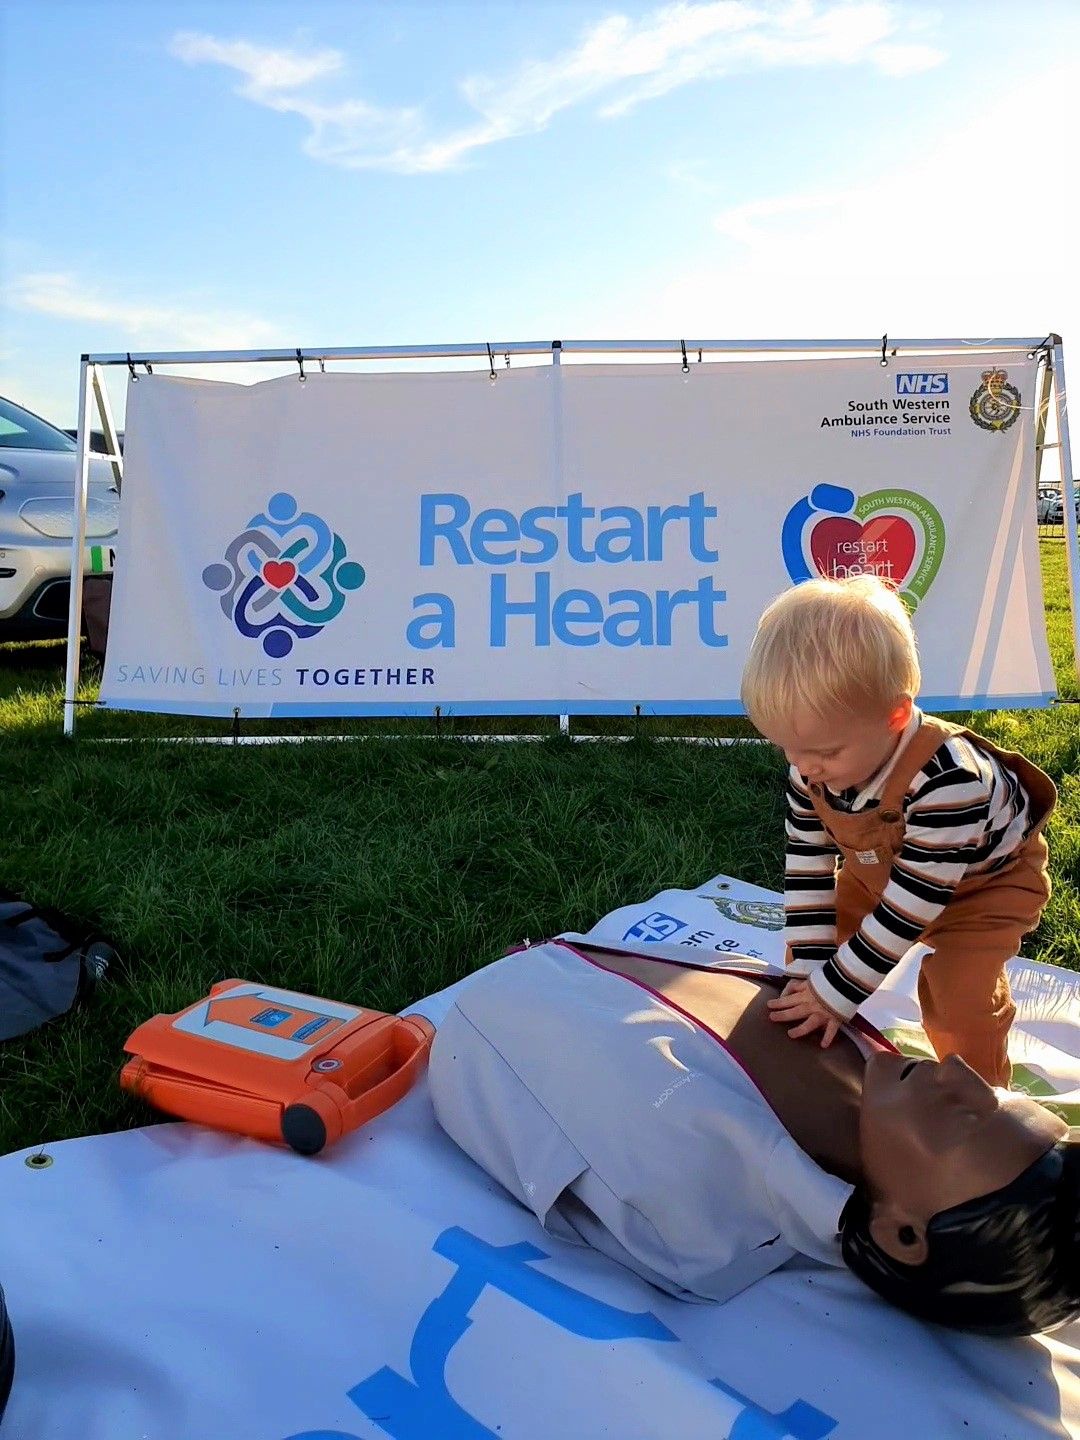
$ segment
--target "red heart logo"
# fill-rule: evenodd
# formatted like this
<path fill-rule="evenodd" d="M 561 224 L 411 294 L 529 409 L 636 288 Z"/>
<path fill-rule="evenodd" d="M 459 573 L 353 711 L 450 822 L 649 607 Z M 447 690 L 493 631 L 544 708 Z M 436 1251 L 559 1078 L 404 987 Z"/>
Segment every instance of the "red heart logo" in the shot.
<path fill-rule="evenodd" d="M 267 584 L 277 589 L 282 589 L 291 583 L 297 573 L 295 564 L 291 561 L 281 561 L 269 560 L 263 566 L 262 575 Z"/>
<path fill-rule="evenodd" d="M 912 526 L 907 519 L 893 515 L 872 516 L 864 525 L 848 517 L 834 516 L 818 521 L 810 533 L 810 548 L 813 561 L 821 576 L 840 579 L 863 573 L 873 573 L 902 587 L 907 579 L 915 558 L 917 539 Z"/>

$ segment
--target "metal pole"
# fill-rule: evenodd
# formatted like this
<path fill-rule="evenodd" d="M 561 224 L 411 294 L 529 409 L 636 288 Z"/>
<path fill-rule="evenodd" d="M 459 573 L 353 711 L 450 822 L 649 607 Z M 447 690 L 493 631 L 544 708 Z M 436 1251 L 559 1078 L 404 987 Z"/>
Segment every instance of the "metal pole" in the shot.
<path fill-rule="evenodd" d="M 684 342 L 687 350 L 719 354 L 775 352 L 834 354 L 838 352 L 880 356 L 881 339 L 714 340 L 685 338 L 668 340 L 580 340 L 560 342 L 563 354 L 642 354 L 680 358 Z M 496 353 L 548 355 L 551 350 L 551 341 L 512 342 L 494 341 L 461 344 L 365 347 L 301 347 L 305 361 L 392 360 L 487 357 L 489 348 Z M 86 357 L 93 363 L 101 365 L 159 364 L 260 363 L 296 364 L 297 356 L 296 349 L 215 351 L 120 353 L 99 353 Z M 919 354 L 956 355 L 1015 350 L 1030 352 L 1044 344 L 1044 337 L 937 338 L 889 338 L 887 347 L 910 359 Z"/>
<path fill-rule="evenodd" d="M 123 459 L 112 413 L 110 401 L 101 368 L 95 364 L 91 371 L 94 395 L 97 405 L 109 453 L 108 457 L 113 473 L 115 485 L 118 493 L 121 487 L 123 475 Z"/>
<path fill-rule="evenodd" d="M 1036 493 L 1039 487 L 1044 453 L 1046 447 L 1046 435 L 1052 375 L 1052 364 L 1049 354 L 1044 353 L 1040 391 L 1036 411 L 1035 456 Z"/>
<path fill-rule="evenodd" d="M 77 456 L 73 502 L 72 551 L 70 575 L 63 734 L 73 738 L 75 729 L 75 703 L 79 680 L 80 644 L 82 608 L 82 589 L 89 468 L 91 386 L 88 382 L 89 361 L 85 355 L 81 360 L 77 436 Z"/>
<path fill-rule="evenodd" d="M 1073 632 L 1074 662 L 1080 675 L 1080 549 L 1076 508 L 1076 493 L 1073 477 L 1067 409 L 1067 398 L 1061 336 L 1055 335 L 1053 348 L 1054 382 L 1058 431 L 1059 460 Z"/>
<path fill-rule="evenodd" d="M 557 420 L 555 428 L 555 444 L 556 448 L 555 463 L 560 481 L 563 473 L 562 420 L 561 369 L 562 342 L 552 342 L 551 348 L 552 364 L 555 369 L 554 402 L 557 413 Z M 568 736 L 570 732 L 570 718 L 568 714 L 559 714 L 559 734 Z"/>

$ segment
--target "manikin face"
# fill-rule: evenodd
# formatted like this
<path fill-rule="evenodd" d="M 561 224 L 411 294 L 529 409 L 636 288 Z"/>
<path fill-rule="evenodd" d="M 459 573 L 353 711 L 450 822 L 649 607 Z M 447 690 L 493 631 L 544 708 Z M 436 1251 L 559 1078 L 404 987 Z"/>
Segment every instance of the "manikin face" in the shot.
<path fill-rule="evenodd" d="M 912 705 L 910 698 L 904 697 L 886 712 L 861 716 L 843 712 L 828 716 L 806 715 L 795 721 L 760 727 L 767 740 L 782 749 L 788 761 L 810 782 L 824 784 L 835 792 L 864 784 L 885 764 L 892 754 L 911 715 Z"/>
<path fill-rule="evenodd" d="M 917 1265 L 927 1257 L 926 1227 L 935 1214 L 1007 1186 L 1069 1132 L 1067 1124 L 1030 1098 L 990 1087 L 956 1055 L 941 1062 L 877 1053 L 867 1063 L 860 1113 L 860 1147 L 863 1175 L 872 1202 L 870 1231 L 877 1244 L 894 1258 Z"/>

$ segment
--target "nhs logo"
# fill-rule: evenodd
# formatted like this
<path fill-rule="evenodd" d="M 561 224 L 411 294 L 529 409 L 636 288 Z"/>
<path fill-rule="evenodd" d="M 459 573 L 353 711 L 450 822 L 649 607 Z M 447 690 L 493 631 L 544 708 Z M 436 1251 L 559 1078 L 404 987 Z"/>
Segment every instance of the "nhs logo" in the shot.
<path fill-rule="evenodd" d="M 896 378 L 896 392 L 900 395 L 927 395 L 948 393 L 948 377 L 946 373 L 897 373 Z"/>
<path fill-rule="evenodd" d="M 649 914 L 634 924 L 624 933 L 623 940 L 630 939 L 651 943 L 664 941 L 686 928 L 686 922 L 662 912 L 656 911 Z"/>

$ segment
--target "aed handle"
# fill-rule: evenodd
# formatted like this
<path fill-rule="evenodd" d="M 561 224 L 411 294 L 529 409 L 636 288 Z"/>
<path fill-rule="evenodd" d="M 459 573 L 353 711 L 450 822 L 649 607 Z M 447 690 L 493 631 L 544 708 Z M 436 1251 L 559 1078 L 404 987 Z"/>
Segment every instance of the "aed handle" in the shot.
<path fill-rule="evenodd" d="M 383 1055 L 388 1053 L 399 1062 L 385 1078 L 364 1090 L 362 1074 L 355 1082 L 361 1091 L 355 1095 L 326 1078 L 315 1084 L 303 1100 L 288 1106 L 281 1115 L 281 1136 L 290 1147 L 302 1154 L 315 1154 L 347 1132 L 357 1128 L 392 1106 L 406 1094 L 426 1062 L 435 1029 L 423 1016 L 398 1017 L 389 1031 Z"/>
<path fill-rule="evenodd" d="M 349 1095 L 348 1113 L 351 1126 L 365 1123 L 396 1103 L 407 1093 L 426 1064 L 435 1029 L 433 1025 L 422 1016 L 399 1017 L 391 1030 L 391 1048 L 399 1062 L 388 1076 L 355 1096 Z"/>

